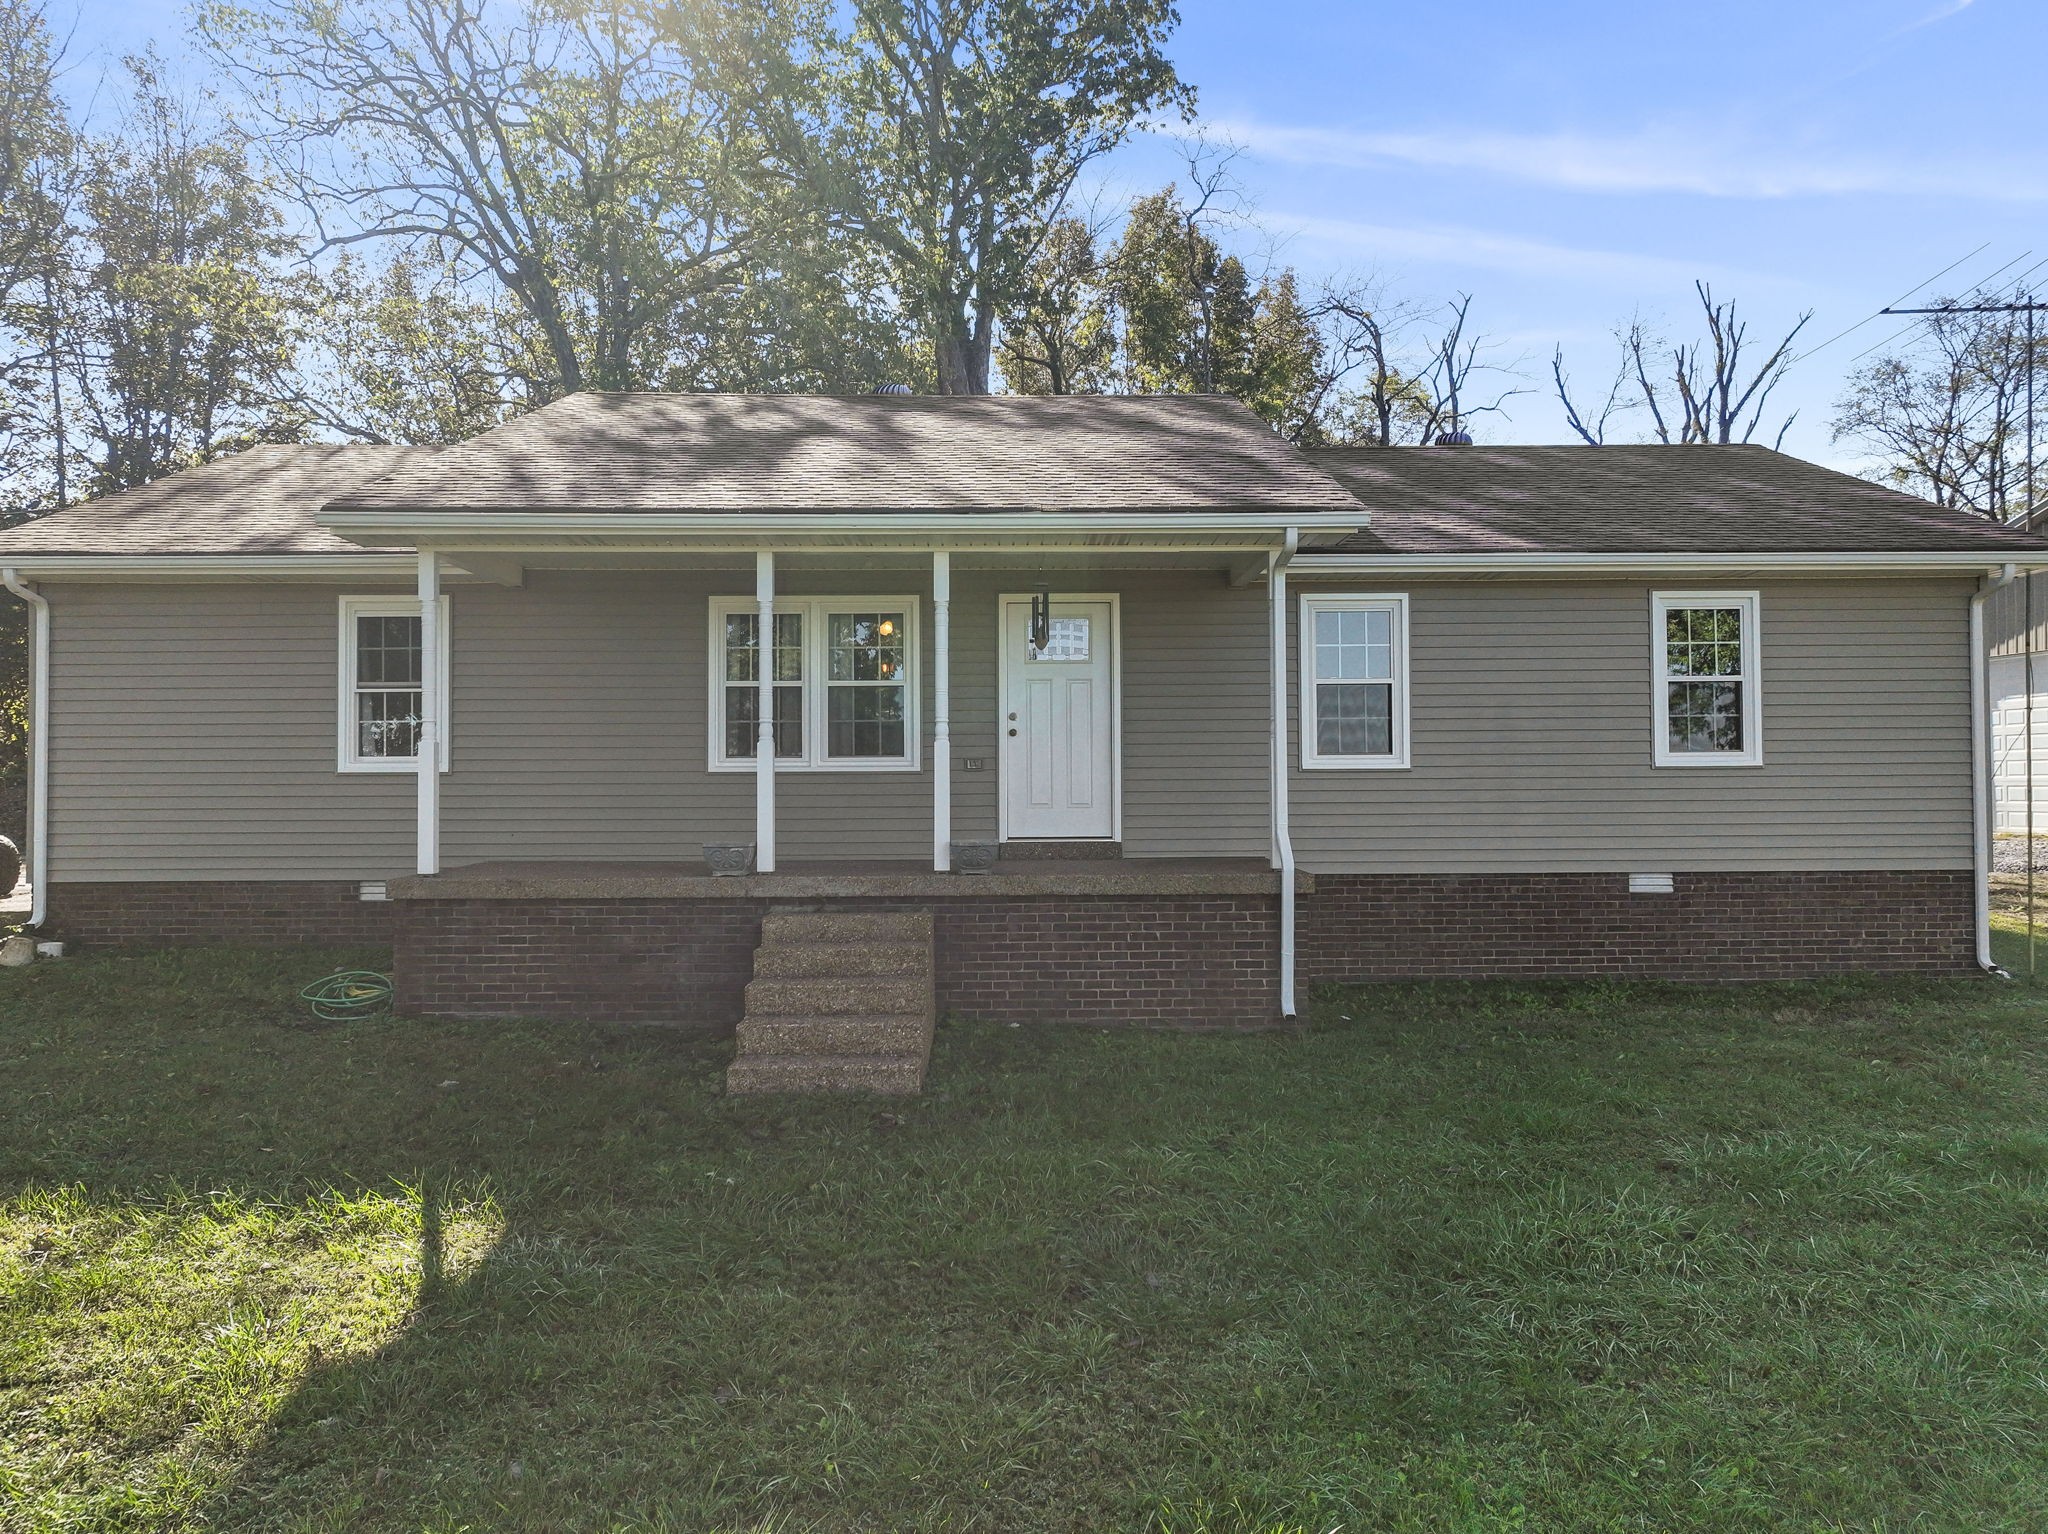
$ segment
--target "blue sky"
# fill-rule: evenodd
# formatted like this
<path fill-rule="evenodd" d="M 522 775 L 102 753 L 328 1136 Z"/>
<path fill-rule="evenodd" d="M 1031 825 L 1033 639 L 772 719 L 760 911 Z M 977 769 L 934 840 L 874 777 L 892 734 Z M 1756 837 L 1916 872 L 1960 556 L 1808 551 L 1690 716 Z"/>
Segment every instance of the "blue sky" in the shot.
<path fill-rule="evenodd" d="M 1927 292 L 1946 290 L 2033 249 L 2012 273 L 2048 256 L 2048 166 L 2033 119 L 2033 66 L 2048 41 L 2048 8 L 2038 0 L 1586 0 L 1475 0 L 1453 7 L 1347 0 L 1185 0 L 1173 56 L 1199 91 L 1205 128 L 1244 147 L 1235 170 L 1279 259 L 1309 276 L 1375 270 L 1417 299 L 1470 290 L 1477 324 L 1498 339 L 1500 361 L 1523 360 L 1532 394 L 1510 402 L 1510 419 L 1479 424 L 1482 440 L 1562 440 L 1566 429 L 1547 393 L 1550 348 L 1558 342 L 1589 388 L 1609 361 L 1608 331 L 1635 311 L 1687 325 L 1695 275 L 1741 301 L 1760 338 L 1810 308 L 1809 347 L 1829 339 L 1980 245 L 1985 251 Z M 1786 445 L 1806 457 L 1848 463 L 1827 436 L 1829 409 L 1856 354 L 1891 333 L 1880 320 L 1820 349 L 1797 367 L 1781 398 L 1802 413 Z M 175 56 L 187 27 L 174 0 L 82 0 L 72 50 L 85 68 L 154 36 Z M 1171 144 L 1147 141 L 1122 153 L 1107 174 L 1122 187 L 1147 188 L 1168 179 L 1179 161 Z"/>

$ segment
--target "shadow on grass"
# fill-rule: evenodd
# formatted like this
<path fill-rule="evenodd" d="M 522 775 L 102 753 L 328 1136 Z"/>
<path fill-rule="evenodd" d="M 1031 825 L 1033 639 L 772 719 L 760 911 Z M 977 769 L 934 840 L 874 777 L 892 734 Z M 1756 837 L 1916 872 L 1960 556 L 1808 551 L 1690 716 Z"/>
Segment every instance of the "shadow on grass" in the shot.
<path fill-rule="evenodd" d="M 2048 1210 L 2048 1139 L 2040 1135 L 2039 992 L 1970 982 L 1701 988 L 1633 985 L 1437 985 L 1330 993 L 1305 1031 L 1247 1038 L 961 1028 L 942 1033 L 927 1097 L 914 1101 L 730 1101 L 718 1092 L 728 1045 L 538 1025 L 291 1026 L 296 985 L 352 955 L 179 953 L 51 966 L 6 995 L 9 1115 L 0 1129 L 0 1177 L 21 1202 L 67 1187 L 111 1219 L 99 1314 L 167 1312 L 118 1358 L 54 1334 L 36 1367 L 83 1392 L 125 1370 L 159 1370 L 163 1388 L 58 1423 L 66 1449 L 109 1456 L 99 1482 L 53 1455 L 22 1481 L 46 1526 L 308 1530 L 1168 1529 L 1184 1534 L 1314 1530 L 1646 1526 L 1715 1529 L 1922 1519 L 1938 1526 L 2019 1526 L 2048 1504 L 2030 1364 L 2048 1342 L 2033 1253 Z M 234 1348 L 214 1369 L 201 1339 L 237 1325 Z M 174 1281 L 180 1256 L 222 1292 Z M 250 1409 L 221 1423 L 217 1399 L 240 1391 Z M 72 1238 L 50 1204 L 52 1253 Z"/>

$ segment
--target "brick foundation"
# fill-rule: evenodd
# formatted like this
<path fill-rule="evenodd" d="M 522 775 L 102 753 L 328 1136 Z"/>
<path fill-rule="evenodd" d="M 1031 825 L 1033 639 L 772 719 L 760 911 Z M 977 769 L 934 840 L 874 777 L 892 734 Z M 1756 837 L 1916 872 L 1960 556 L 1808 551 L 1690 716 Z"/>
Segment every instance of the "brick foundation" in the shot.
<path fill-rule="evenodd" d="M 53 883 L 47 925 L 54 937 L 84 946 L 174 946 L 192 944 L 245 944 L 257 946 L 387 944 L 392 938 L 395 904 L 359 900 L 357 883 L 345 881 L 175 881 Z"/>
<path fill-rule="evenodd" d="M 886 910 L 893 905 L 933 911 L 938 1006 L 942 1012 L 997 1022 L 1053 1022 L 1223 1028 L 1268 1026 L 1277 1015 L 1277 901 L 1274 897 L 1132 898 L 812 901 L 807 909 Z M 554 1016 L 618 1022 L 673 1022 L 728 1029 L 738 1022 L 767 900 L 456 900 L 403 900 L 394 958 L 398 1010 L 421 1016 Z"/>
<path fill-rule="evenodd" d="M 1736 981 L 1796 978 L 1831 973 L 1961 973 L 1975 971 L 1972 878 L 1967 871 L 1679 874 L 1670 895 L 1631 895 L 1625 874 L 1319 876 L 1300 906 L 1298 974 L 1302 986 L 1416 978 L 1623 976 L 1691 981 Z"/>
<path fill-rule="evenodd" d="M 1971 876 L 1965 872 L 1678 874 L 1673 895 L 1629 895 L 1625 875 L 1319 876 L 1299 901 L 1300 986 L 1421 978 L 1624 976 L 1692 981 L 1767 980 L 1845 972 L 1966 973 L 1974 969 Z M 420 899 L 362 903 L 352 882 L 65 883 L 53 889 L 52 931 L 80 945 L 392 943 L 400 1011 L 423 1016 L 545 1016 L 605 1022 L 674 1022 L 727 1030 L 738 1020 L 768 899 Z M 940 1010 L 990 1021 L 1231 1028 L 1269 1025 L 1277 1016 L 1278 899 L 1273 895 L 1133 895 L 999 896 L 804 901 L 811 908 L 932 910 Z"/>

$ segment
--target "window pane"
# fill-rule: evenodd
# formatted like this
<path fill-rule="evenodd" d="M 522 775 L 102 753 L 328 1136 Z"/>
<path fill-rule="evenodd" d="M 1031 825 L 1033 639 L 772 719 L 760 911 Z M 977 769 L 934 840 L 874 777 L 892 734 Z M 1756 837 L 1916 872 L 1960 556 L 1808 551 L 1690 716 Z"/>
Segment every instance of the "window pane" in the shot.
<path fill-rule="evenodd" d="M 905 754 L 905 698 L 902 686 L 832 686 L 828 696 L 828 752 L 832 758 L 902 758 Z"/>
<path fill-rule="evenodd" d="M 1392 613 L 1384 608 L 1368 609 L 1327 609 L 1314 611 L 1315 645 L 1315 677 L 1320 680 L 1391 680 L 1393 672 L 1391 629 Z"/>
<path fill-rule="evenodd" d="M 1738 681 L 1676 681 L 1667 683 L 1668 747 L 1672 752 L 1741 752 L 1744 748 L 1742 729 L 1742 683 Z"/>
<path fill-rule="evenodd" d="M 757 613 L 731 613 L 725 621 L 726 675 L 728 681 L 757 681 L 759 619 Z M 775 640 L 774 677 L 776 681 L 801 682 L 803 675 L 803 614 L 799 612 L 779 612 L 774 615 Z"/>
<path fill-rule="evenodd" d="M 828 680 L 833 681 L 895 681 L 903 676 L 905 615 L 894 612 L 834 613 L 828 616 Z"/>
<path fill-rule="evenodd" d="M 1666 675 L 1674 677 L 1699 676 L 1739 676 L 1744 671 L 1741 652 L 1741 609 L 1729 608 L 1676 608 L 1666 611 Z"/>
<path fill-rule="evenodd" d="M 408 691 L 358 691 L 356 698 L 357 755 L 363 759 L 417 758 L 422 694 L 418 690 Z"/>
<path fill-rule="evenodd" d="M 418 688 L 420 684 L 420 623 L 417 616 L 362 616 L 357 617 L 357 686 L 364 687 Z"/>
<path fill-rule="evenodd" d="M 1318 684 L 1315 690 L 1316 709 L 1317 753 L 1326 756 L 1392 755 L 1391 683 L 1334 682 Z"/>
<path fill-rule="evenodd" d="M 758 642 L 758 615 L 751 613 L 731 613 L 725 619 L 726 681 L 750 682 L 757 680 Z"/>
<path fill-rule="evenodd" d="M 725 756 L 730 759 L 753 759 L 757 756 L 758 722 L 758 687 L 733 685 L 725 688 Z M 775 729 L 775 747 L 778 760 L 801 757 L 803 750 L 803 688 L 797 685 L 774 687 Z"/>

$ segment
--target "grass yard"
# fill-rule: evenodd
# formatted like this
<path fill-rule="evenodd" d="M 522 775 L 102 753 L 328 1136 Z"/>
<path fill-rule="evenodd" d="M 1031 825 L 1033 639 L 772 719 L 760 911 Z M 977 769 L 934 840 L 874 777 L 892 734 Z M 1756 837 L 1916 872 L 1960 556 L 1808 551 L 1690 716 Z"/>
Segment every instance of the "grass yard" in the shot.
<path fill-rule="evenodd" d="M 730 1101 L 719 1094 L 728 1045 L 546 1026 L 297 1023 L 296 986 L 356 954 L 211 952 L 83 958 L 0 974 L 0 1529 L 41 1530 L 626 1531 L 1018 1531 L 2041 1530 L 2048 1503 L 2048 986 L 1861 982 L 1719 991 L 1666 987 L 1414 987 L 1328 998 L 1303 1032 L 1245 1038 L 945 1027 L 926 1097 L 907 1103 Z"/>

